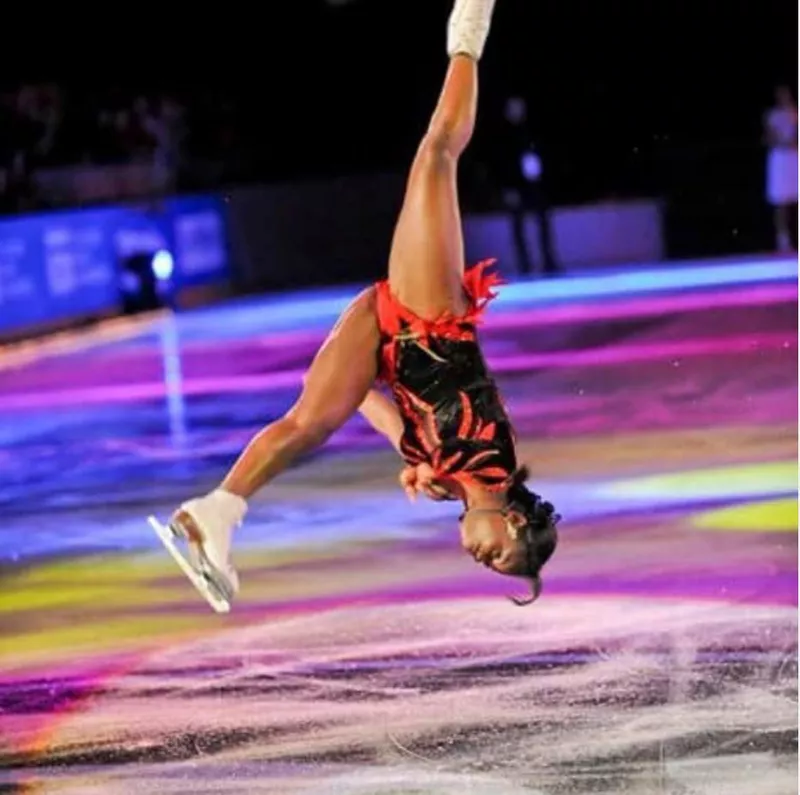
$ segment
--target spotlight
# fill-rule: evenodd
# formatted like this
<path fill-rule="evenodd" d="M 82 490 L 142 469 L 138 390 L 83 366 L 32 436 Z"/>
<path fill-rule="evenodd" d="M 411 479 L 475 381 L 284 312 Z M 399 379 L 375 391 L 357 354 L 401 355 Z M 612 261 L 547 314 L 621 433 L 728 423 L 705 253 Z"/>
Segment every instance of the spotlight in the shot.
<path fill-rule="evenodd" d="M 172 304 L 172 285 L 171 281 L 174 271 L 174 259 L 170 252 L 164 249 L 154 251 L 138 253 L 125 258 L 121 262 L 120 290 L 122 295 L 123 310 L 127 315 L 164 308 Z"/>
<path fill-rule="evenodd" d="M 521 162 L 521 166 L 524 178 L 530 182 L 536 182 L 542 177 L 542 162 L 538 154 L 533 151 L 527 151 L 522 157 Z"/>
<path fill-rule="evenodd" d="M 169 251 L 163 250 L 159 250 L 152 256 L 151 267 L 153 274 L 158 281 L 162 282 L 169 281 L 172 276 L 174 268 L 174 261 L 172 256 Z"/>

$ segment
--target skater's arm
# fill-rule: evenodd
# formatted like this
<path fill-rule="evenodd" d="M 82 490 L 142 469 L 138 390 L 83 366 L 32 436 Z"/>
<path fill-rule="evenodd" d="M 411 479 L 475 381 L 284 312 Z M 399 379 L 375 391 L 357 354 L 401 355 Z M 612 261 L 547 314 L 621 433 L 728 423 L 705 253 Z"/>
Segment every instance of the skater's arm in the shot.
<path fill-rule="evenodd" d="M 371 389 L 359 409 L 360 413 L 377 432 L 386 437 L 398 453 L 400 453 L 400 443 L 404 429 L 402 418 L 394 403 L 377 389 Z M 450 500 L 455 498 L 444 488 L 435 482 L 435 473 L 429 464 L 424 463 L 414 466 L 408 465 L 403 468 L 399 478 L 401 486 L 412 502 L 420 492 L 435 501 Z"/>
<path fill-rule="evenodd" d="M 376 389 L 371 389 L 359 408 L 360 413 L 373 428 L 387 439 L 398 452 L 400 452 L 400 442 L 403 432 L 403 423 L 400 415 L 393 402 Z"/>
<path fill-rule="evenodd" d="M 435 473 L 429 463 L 422 463 L 414 466 L 410 465 L 405 467 L 401 472 L 399 480 L 401 486 L 411 501 L 416 499 L 417 494 L 422 493 L 434 501 L 454 500 L 458 498 L 436 481 Z"/>

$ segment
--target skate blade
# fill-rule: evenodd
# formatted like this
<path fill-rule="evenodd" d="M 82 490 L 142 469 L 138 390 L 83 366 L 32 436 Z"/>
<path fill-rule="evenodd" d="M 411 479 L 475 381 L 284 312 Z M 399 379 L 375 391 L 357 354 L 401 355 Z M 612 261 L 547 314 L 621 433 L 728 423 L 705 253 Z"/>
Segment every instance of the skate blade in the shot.
<path fill-rule="evenodd" d="M 185 575 L 216 613 L 230 613 L 231 605 L 230 599 L 225 595 L 224 589 L 215 583 L 211 575 L 196 568 L 183 553 L 174 540 L 179 536 L 168 526 L 164 525 L 156 517 L 150 516 L 148 522 Z"/>

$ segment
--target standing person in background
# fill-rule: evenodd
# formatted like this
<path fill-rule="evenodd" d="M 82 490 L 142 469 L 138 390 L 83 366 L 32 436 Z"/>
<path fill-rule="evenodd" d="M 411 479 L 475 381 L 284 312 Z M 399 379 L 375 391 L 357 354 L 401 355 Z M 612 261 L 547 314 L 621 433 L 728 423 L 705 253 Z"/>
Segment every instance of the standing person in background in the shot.
<path fill-rule="evenodd" d="M 141 114 L 141 123 L 152 140 L 153 177 L 159 195 L 170 195 L 176 192 L 184 132 L 183 118 L 185 109 L 173 98 L 166 95 L 160 98 L 154 108 L 148 107 Z"/>
<path fill-rule="evenodd" d="M 505 104 L 506 134 L 507 143 L 504 148 L 506 159 L 504 194 L 506 205 L 509 209 L 519 271 L 527 275 L 533 273 L 533 264 L 525 233 L 525 221 L 529 212 L 535 215 L 541 260 L 540 267 L 544 275 L 551 276 L 560 272 L 553 250 L 552 233 L 548 199 L 543 182 L 543 165 L 540 153 L 529 130 L 526 100 L 519 97 L 510 97 Z"/>
<path fill-rule="evenodd" d="M 775 231 L 775 243 L 778 251 L 787 252 L 793 249 L 790 221 L 792 205 L 796 207 L 798 200 L 798 110 L 791 91 L 787 86 L 779 86 L 775 92 L 775 105 L 766 113 L 764 121 L 764 138 L 768 148 L 767 165 L 767 200 L 773 208 Z"/>

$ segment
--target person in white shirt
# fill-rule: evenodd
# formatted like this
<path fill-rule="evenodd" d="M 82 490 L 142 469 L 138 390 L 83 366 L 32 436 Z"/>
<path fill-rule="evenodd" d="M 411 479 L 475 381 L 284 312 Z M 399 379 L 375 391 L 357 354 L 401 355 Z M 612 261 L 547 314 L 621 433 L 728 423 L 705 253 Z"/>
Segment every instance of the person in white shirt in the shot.
<path fill-rule="evenodd" d="M 796 206 L 798 201 L 798 110 L 791 91 L 787 86 L 779 86 L 775 93 L 776 104 L 764 116 L 764 130 L 765 142 L 768 148 L 766 181 L 767 201 L 773 208 L 777 250 L 784 252 L 793 250 L 790 223 L 792 205 Z"/>

